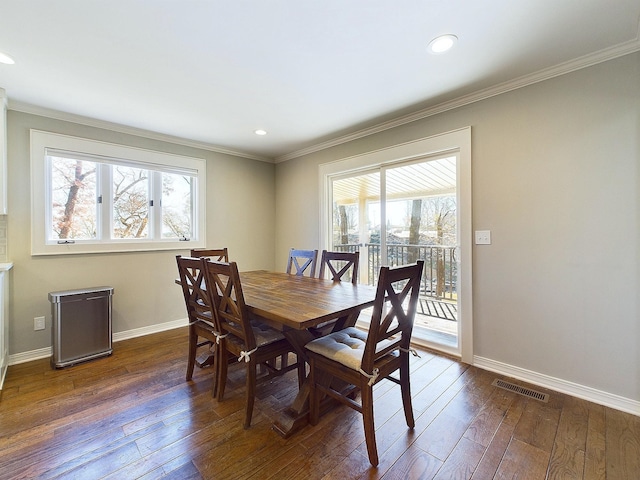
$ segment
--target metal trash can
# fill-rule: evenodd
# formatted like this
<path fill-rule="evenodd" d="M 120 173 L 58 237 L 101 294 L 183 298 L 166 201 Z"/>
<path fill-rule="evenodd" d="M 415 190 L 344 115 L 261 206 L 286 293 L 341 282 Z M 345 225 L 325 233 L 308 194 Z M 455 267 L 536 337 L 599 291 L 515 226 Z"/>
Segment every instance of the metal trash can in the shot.
<path fill-rule="evenodd" d="M 52 367 L 61 368 L 92 359 L 112 354 L 112 305 L 113 287 L 97 287 L 83 289 L 54 292 L 49 293 L 52 315 L 52 348 L 53 354 L 51 360 Z"/>

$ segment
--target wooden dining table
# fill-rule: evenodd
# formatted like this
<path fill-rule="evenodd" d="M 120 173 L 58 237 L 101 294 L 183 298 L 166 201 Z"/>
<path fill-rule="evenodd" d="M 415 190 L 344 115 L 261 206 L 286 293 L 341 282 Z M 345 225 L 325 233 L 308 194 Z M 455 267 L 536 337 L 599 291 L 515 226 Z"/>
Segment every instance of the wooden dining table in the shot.
<path fill-rule="evenodd" d="M 297 354 L 306 360 L 305 344 L 320 335 L 322 326 L 328 326 L 333 331 L 354 325 L 361 311 L 374 303 L 377 289 L 373 286 L 298 276 L 283 273 L 260 270 L 256 271 L 241 272 L 240 276 L 245 302 L 251 314 L 260 320 L 281 331 L 295 349 Z M 304 381 L 294 401 L 273 425 L 273 429 L 283 437 L 288 437 L 308 423 L 308 410 L 309 388 L 308 381 Z"/>

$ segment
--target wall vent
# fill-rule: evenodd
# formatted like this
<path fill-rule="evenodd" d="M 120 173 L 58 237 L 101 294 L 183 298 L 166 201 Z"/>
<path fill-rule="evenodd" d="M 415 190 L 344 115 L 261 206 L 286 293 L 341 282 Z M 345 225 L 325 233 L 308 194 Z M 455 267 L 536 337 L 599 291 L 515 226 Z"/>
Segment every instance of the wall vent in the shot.
<path fill-rule="evenodd" d="M 530 389 L 499 379 L 495 379 L 491 385 L 531 398 L 547 403 L 549 399 L 549 394 L 543 393 Z"/>

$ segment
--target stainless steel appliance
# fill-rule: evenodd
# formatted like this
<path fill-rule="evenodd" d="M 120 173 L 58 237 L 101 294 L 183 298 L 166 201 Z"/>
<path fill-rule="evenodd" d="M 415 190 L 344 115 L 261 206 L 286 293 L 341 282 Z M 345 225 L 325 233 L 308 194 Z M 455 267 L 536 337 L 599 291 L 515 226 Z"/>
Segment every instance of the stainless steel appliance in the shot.
<path fill-rule="evenodd" d="M 61 368 L 92 359 L 112 354 L 112 298 L 114 289 L 110 287 L 96 287 L 92 288 L 54 292 L 48 293 L 52 311 L 52 348 L 53 352 L 51 363 L 54 368 Z"/>

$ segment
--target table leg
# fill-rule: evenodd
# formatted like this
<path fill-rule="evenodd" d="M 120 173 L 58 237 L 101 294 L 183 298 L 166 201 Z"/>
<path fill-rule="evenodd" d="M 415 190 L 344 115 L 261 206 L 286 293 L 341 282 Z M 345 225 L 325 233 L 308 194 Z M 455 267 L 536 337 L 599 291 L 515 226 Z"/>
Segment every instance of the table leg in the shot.
<path fill-rule="evenodd" d="M 215 354 L 212 348 L 208 348 L 206 352 L 201 353 L 195 360 L 196 365 L 200 368 L 205 368 L 214 364 Z"/>
<path fill-rule="evenodd" d="M 284 438 L 288 438 L 294 433 L 308 424 L 309 418 L 309 397 L 310 393 L 309 378 L 308 375 L 291 405 L 283 411 L 281 415 L 272 426 L 272 429 Z M 295 349 L 298 356 L 307 362 L 308 360 L 304 346 L 309 342 L 317 338 L 310 330 L 286 330 L 283 333 Z M 339 330 L 341 325 L 341 327 L 354 325 L 359 313 L 357 312 L 348 316 L 338 319 L 333 327 L 333 331 Z M 329 410 L 339 403 L 327 395 L 321 403 L 320 408 L 321 415 Z M 317 380 L 323 384 L 327 385 L 331 383 L 332 376 L 325 374 Z"/>

